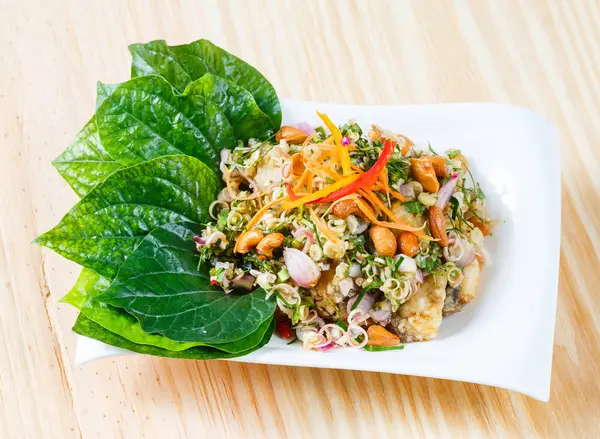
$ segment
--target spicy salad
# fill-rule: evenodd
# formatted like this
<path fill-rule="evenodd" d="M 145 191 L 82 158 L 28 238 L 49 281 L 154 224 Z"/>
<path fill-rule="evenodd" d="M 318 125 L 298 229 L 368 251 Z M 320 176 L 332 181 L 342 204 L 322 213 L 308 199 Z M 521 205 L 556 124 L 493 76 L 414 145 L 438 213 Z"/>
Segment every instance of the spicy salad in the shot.
<path fill-rule="evenodd" d="M 487 258 L 483 238 L 491 232 L 485 209 L 485 196 L 469 170 L 467 158 L 457 149 L 438 154 L 431 146 L 424 150 L 418 149 L 409 138 L 374 125 L 365 133 L 357 123 L 350 121 L 338 127 L 324 114 L 318 113 L 325 125 L 314 129 L 303 123 L 300 127 L 284 126 L 273 141 L 253 141 L 221 152 L 220 168 L 225 186 L 208 210 L 213 220 L 196 239 L 201 264 L 210 264 L 211 283 L 222 287 L 226 294 L 240 288 L 251 290 L 258 285 L 277 300 L 277 332 L 283 337 L 299 339 L 305 348 L 325 351 L 337 347 L 366 347 L 370 349 L 390 349 L 407 342 L 431 340 L 436 335 L 444 316 L 457 312 L 475 297 L 480 272 Z"/>
<path fill-rule="evenodd" d="M 131 78 L 119 84 L 98 84 L 96 112 L 52 164 L 80 199 L 56 225 L 34 241 L 82 266 L 77 282 L 62 300 L 80 310 L 73 330 L 80 335 L 141 354 L 201 360 L 238 357 L 254 352 L 269 342 L 274 333 L 308 349 L 325 351 L 338 347 L 364 348 L 369 351 L 401 349 L 404 343 L 429 340 L 436 335 L 444 317 L 458 311 L 475 297 L 481 268 L 488 262 L 483 238 L 491 232 L 483 192 L 471 174 L 466 157 L 458 150 L 440 151 L 412 142 L 407 136 L 375 126 L 361 128 L 356 122 L 334 121 L 319 113 L 322 123 L 313 129 L 305 123 L 282 127 L 282 109 L 274 86 L 252 66 L 209 41 L 201 40 L 173 47 L 162 41 L 131 45 Z"/>

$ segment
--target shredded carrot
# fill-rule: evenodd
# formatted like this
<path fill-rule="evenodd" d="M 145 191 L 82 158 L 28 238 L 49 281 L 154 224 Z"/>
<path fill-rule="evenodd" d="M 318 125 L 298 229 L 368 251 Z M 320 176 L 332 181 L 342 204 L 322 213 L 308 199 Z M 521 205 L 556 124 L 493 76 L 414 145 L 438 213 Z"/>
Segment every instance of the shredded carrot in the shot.
<path fill-rule="evenodd" d="M 314 177 L 313 173 L 309 173 L 307 180 L 306 187 L 307 185 L 307 191 L 309 194 L 313 192 L 313 179 Z"/>
<path fill-rule="evenodd" d="M 394 214 L 379 198 L 375 193 L 367 189 L 368 190 L 361 190 L 361 195 L 368 199 L 371 203 L 382 211 L 391 219 L 395 222 L 401 222 Z"/>
<path fill-rule="evenodd" d="M 405 201 L 406 199 L 403 195 L 398 192 L 395 191 L 391 189 L 388 189 L 390 194 L 397 199 L 401 201 Z"/>
<path fill-rule="evenodd" d="M 360 173 L 364 173 L 364 171 L 357 166 L 353 164 L 351 164 L 351 168 L 352 170 Z"/>
<path fill-rule="evenodd" d="M 294 188 L 293 187 L 294 192 L 298 192 L 302 187 L 304 185 L 305 185 L 309 175 L 310 175 L 311 171 L 309 169 L 305 169 L 298 182 Z"/>
<path fill-rule="evenodd" d="M 324 173 L 328 176 L 336 181 L 341 179 L 343 177 L 332 169 L 322 164 L 317 163 L 317 162 L 310 161 L 305 164 L 306 165 L 308 169 L 313 168 L 318 170 Z M 312 169 L 314 173 L 318 173 Z"/>
<path fill-rule="evenodd" d="M 343 173 L 345 176 L 350 174 L 350 157 L 347 148 L 342 145 L 342 137 L 341 133 L 337 127 L 329 118 L 326 114 L 317 111 L 317 113 L 322 120 L 329 129 L 333 137 L 337 148 L 339 160 L 342 167 Z"/>
<path fill-rule="evenodd" d="M 405 231 L 409 231 L 417 236 L 427 240 L 434 240 L 433 238 L 420 231 L 425 227 L 425 223 L 421 228 L 416 228 L 400 222 L 396 223 L 381 221 L 377 220 L 373 213 L 369 211 L 368 206 L 358 197 L 354 199 L 357 205 L 365 215 L 373 224 L 388 228 L 396 229 Z"/>
<path fill-rule="evenodd" d="M 332 144 L 334 141 L 334 137 L 332 136 L 330 136 L 322 143 L 327 144 Z"/>
<path fill-rule="evenodd" d="M 289 197 L 281 197 L 270 202 L 261 208 L 247 224 L 246 227 L 247 230 L 251 230 L 259 221 L 262 216 L 273 206 L 279 203 L 281 203 L 289 199 Z"/>
<path fill-rule="evenodd" d="M 286 209 L 291 209 L 326 196 L 357 180 L 360 175 L 358 174 L 354 174 L 348 176 L 313 193 L 312 194 L 294 201 L 288 201 L 284 203 L 283 208 Z"/>
<path fill-rule="evenodd" d="M 401 151 L 401 155 L 405 157 L 408 153 L 410 149 L 414 144 L 409 138 L 401 134 L 398 135 L 403 138 L 405 141 L 405 143 Z"/>
<path fill-rule="evenodd" d="M 309 207 L 309 210 L 311 218 L 316 225 L 319 230 L 332 242 L 339 245 L 341 242 L 335 235 L 319 218 L 311 207 Z"/>
<path fill-rule="evenodd" d="M 406 199 L 403 195 L 398 192 L 393 190 L 394 189 L 389 188 L 388 184 L 388 188 L 390 195 L 391 195 L 395 198 L 401 201 L 405 201 Z M 384 190 L 384 189 L 379 181 L 378 183 L 370 187 L 369 189 L 373 191 L 380 190 Z"/>
<path fill-rule="evenodd" d="M 315 134 L 311 134 L 306 138 L 302 144 L 300 152 L 303 153 L 303 152 L 305 148 L 313 138 L 314 138 Z"/>
<path fill-rule="evenodd" d="M 378 221 L 372 210 L 358 197 L 354 195 L 354 200 L 357 205 L 359 208 L 367 218 L 368 219 L 373 223 L 377 223 Z"/>

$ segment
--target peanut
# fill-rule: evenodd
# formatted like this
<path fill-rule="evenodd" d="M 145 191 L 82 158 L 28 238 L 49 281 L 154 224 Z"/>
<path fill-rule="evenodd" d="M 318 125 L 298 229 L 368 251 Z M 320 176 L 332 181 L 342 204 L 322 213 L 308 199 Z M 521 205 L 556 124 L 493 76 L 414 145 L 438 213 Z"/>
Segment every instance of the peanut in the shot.
<path fill-rule="evenodd" d="M 270 233 L 262 238 L 258 244 L 256 248 L 257 253 L 264 255 L 270 258 L 274 257 L 273 256 L 273 250 L 278 247 L 281 246 L 284 240 L 284 235 L 280 233 Z"/>
<path fill-rule="evenodd" d="M 368 218 L 366 216 L 358 206 L 354 200 L 350 199 L 346 199 L 341 201 L 334 205 L 332 212 L 334 215 L 341 219 L 347 219 L 351 215 L 357 215 L 368 222 Z M 367 209 L 371 209 L 367 204 L 363 203 L 363 204 Z M 371 211 L 374 217 L 374 212 Z"/>
<path fill-rule="evenodd" d="M 393 233 L 387 228 L 380 226 L 372 226 L 369 231 L 369 235 L 372 241 L 379 256 L 386 257 L 394 257 L 397 247 L 396 239 Z"/>
<path fill-rule="evenodd" d="M 447 168 L 445 159 L 441 156 L 428 156 L 421 158 L 430 162 L 434 170 L 436 177 L 442 179 L 447 176 Z"/>
<path fill-rule="evenodd" d="M 367 330 L 367 334 L 369 338 L 367 344 L 371 346 L 391 346 L 398 345 L 400 341 L 399 337 L 391 333 L 383 327 L 378 325 L 370 325 Z"/>
<path fill-rule="evenodd" d="M 437 205 L 429 207 L 428 213 L 429 227 L 433 237 L 437 239 L 437 243 L 443 247 L 447 247 L 449 243 L 445 228 L 445 219 L 442 210 Z"/>
<path fill-rule="evenodd" d="M 302 154 L 298 153 L 292 155 L 291 160 L 292 166 L 291 164 L 292 174 L 296 176 L 300 176 L 304 171 L 305 167 Z"/>
<path fill-rule="evenodd" d="M 257 230 L 244 231 L 238 238 L 235 247 L 235 252 L 243 254 L 250 252 L 264 237 L 263 233 Z"/>
<path fill-rule="evenodd" d="M 435 171 L 431 162 L 427 159 L 411 159 L 411 171 L 414 177 L 423 187 L 427 192 L 436 193 L 439 189 L 439 183 L 436 176 Z"/>
<path fill-rule="evenodd" d="M 304 131 L 298 128 L 290 126 L 284 126 L 276 133 L 276 141 L 278 142 L 284 140 L 289 144 L 301 144 L 305 141 L 308 136 Z"/>
<path fill-rule="evenodd" d="M 410 232 L 402 231 L 398 237 L 398 246 L 401 253 L 405 255 L 410 257 L 414 257 L 418 253 L 419 249 L 419 245 L 418 241 L 417 236 Z"/>

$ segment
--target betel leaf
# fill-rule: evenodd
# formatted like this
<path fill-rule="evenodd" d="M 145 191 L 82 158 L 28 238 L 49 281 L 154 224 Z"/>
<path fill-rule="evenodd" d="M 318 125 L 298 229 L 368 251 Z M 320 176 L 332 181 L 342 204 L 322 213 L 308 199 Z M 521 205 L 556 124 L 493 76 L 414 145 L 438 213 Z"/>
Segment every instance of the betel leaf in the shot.
<path fill-rule="evenodd" d="M 60 302 L 69 304 L 78 309 L 78 310 L 82 310 L 89 298 L 94 297 L 105 290 L 110 285 L 111 281 L 109 278 L 100 275 L 94 271 L 83 267 L 75 284 L 71 289 L 64 297 L 60 299 Z"/>
<path fill-rule="evenodd" d="M 108 278 L 102 276 L 92 270 L 84 268 L 72 290 L 61 301 L 71 304 L 79 309 L 89 319 L 100 325 L 109 331 L 126 339 L 136 344 L 149 345 L 172 351 L 179 351 L 206 344 L 202 343 L 178 342 L 159 334 L 149 334 L 143 331 L 138 321 L 132 316 L 120 310 L 93 299 L 107 289 L 111 282 Z M 245 351 L 254 347 L 261 342 L 270 325 L 270 320 L 266 320 L 256 331 L 243 339 L 229 343 L 211 345 L 217 349 L 231 353 L 235 353 Z"/>
<path fill-rule="evenodd" d="M 115 279 L 109 288 L 95 299 L 113 306 L 121 308 L 138 319 L 144 331 L 151 333 L 160 333 L 174 340 L 187 342 L 224 343 L 239 340 L 256 331 L 264 321 L 271 318 L 275 309 L 275 301 L 266 299 L 264 290 L 260 289 L 244 294 L 225 294 L 220 287 L 210 285 L 208 270 L 198 270 L 198 257 L 193 236 L 201 232 L 201 227 L 190 223 L 164 225 L 152 231 L 121 266 Z"/>
<path fill-rule="evenodd" d="M 154 346 L 137 344 L 109 331 L 100 325 L 94 322 L 82 314 L 80 314 L 73 328 L 74 332 L 80 335 L 94 339 L 113 346 L 125 349 L 142 354 L 173 358 L 203 360 L 234 358 L 248 354 L 259 349 L 268 343 L 275 329 L 275 323 L 274 319 L 270 319 L 270 325 L 264 335 L 260 343 L 252 348 L 247 350 L 235 353 L 229 353 L 210 347 L 202 346 L 194 347 L 181 351 L 171 351 Z"/>
<path fill-rule="evenodd" d="M 101 144 L 97 128 L 95 115 L 88 122 L 77 135 L 74 141 L 53 161 L 53 165 L 72 188 L 79 196 L 83 196 L 97 184 L 102 181 L 113 172 L 122 168 L 123 166 L 114 160 Z"/>
<path fill-rule="evenodd" d="M 196 157 L 211 167 L 218 166 L 221 149 L 234 147 L 236 142 L 232 126 L 224 114 L 217 105 L 195 94 L 178 95 L 173 93 L 171 86 L 162 78 L 154 76 L 133 79 L 124 83 L 113 85 L 99 84 L 96 117 L 101 141 L 106 150 L 110 152 L 115 160 L 126 165 L 131 165 L 165 155 L 182 154 Z"/>
<path fill-rule="evenodd" d="M 250 93 L 225 79 L 210 75 L 206 75 L 189 85 L 182 95 L 174 94 L 171 86 L 164 79 L 157 76 L 141 77 L 116 85 L 98 84 L 97 121 L 102 144 L 120 164 L 129 165 L 165 155 L 184 154 L 196 157 L 211 167 L 218 168 L 220 161 L 220 151 L 225 148 L 233 148 L 238 140 L 246 141 L 252 138 L 266 138 L 272 134 L 268 117 L 260 110 Z"/>
<path fill-rule="evenodd" d="M 188 44 L 176 46 L 169 46 L 162 39 L 144 44 L 133 44 L 129 46 L 132 57 L 132 66 L 131 73 L 132 77 L 152 75 L 158 75 L 164 77 L 177 91 L 182 92 L 192 82 L 208 73 L 225 78 L 250 92 L 262 111 L 269 116 L 273 124 L 272 128 L 276 130 L 280 127 L 282 118 L 281 107 L 275 89 L 263 75 L 250 65 L 221 48 L 206 40 L 199 40 Z"/>
<path fill-rule="evenodd" d="M 53 229 L 38 237 L 36 241 L 69 259 L 108 277 L 115 277 L 118 268 L 125 259 L 150 231 L 163 224 L 185 221 L 204 222 L 209 219 L 208 208 L 215 199 L 221 183 L 214 172 L 196 158 L 185 156 L 167 156 L 114 172 L 101 184 L 97 186 L 73 207 Z"/>
<path fill-rule="evenodd" d="M 204 76 L 190 84 L 185 90 L 184 95 L 192 95 L 201 97 L 216 104 L 225 115 L 233 127 L 236 140 L 246 141 L 252 138 L 261 139 L 271 136 L 274 132 L 270 119 L 258 106 L 252 95 L 248 91 L 232 82 L 212 74 L 205 74 Z"/>
<path fill-rule="evenodd" d="M 99 106 L 97 114 L 85 126 L 71 145 L 52 163 L 79 196 L 83 196 L 115 170 L 165 155 L 182 154 L 194 156 L 214 169 L 219 166 L 221 149 L 235 146 L 237 140 L 246 141 L 251 138 L 266 138 L 272 134 L 270 119 L 259 108 L 249 92 L 222 78 L 208 74 L 191 84 L 181 96 L 174 94 L 171 86 L 159 77 L 138 78 L 118 85 L 99 85 Z"/>

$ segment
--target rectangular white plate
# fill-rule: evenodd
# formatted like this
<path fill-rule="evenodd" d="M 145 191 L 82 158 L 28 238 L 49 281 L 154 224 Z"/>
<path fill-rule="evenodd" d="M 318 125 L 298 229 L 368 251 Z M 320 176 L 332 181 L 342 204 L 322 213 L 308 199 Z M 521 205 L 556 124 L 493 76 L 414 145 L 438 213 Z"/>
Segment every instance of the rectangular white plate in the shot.
<path fill-rule="evenodd" d="M 438 338 L 429 342 L 408 344 L 403 351 L 371 353 L 363 350 L 338 349 L 325 353 L 303 351 L 301 344 L 288 345 L 276 337 L 259 351 L 232 361 L 373 371 L 440 378 L 484 384 L 514 390 L 544 401 L 549 400 L 553 341 L 557 295 L 560 235 L 560 153 L 556 130 L 548 121 L 527 109 L 494 104 L 452 104 L 417 106 L 345 106 L 283 100 L 284 125 L 306 121 L 314 126 L 320 123 L 315 110 L 326 112 L 337 125 L 354 118 L 365 130 L 373 123 L 408 136 L 419 146 L 427 146 L 428 141 L 435 150 L 461 149 L 468 158 L 472 172 L 486 193 L 491 216 L 501 221 L 487 245 L 493 261 L 484 268 L 477 299 L 459 313 L 444 319 Z M 81 336 L 78 342 L 77 363 L 82 364 L 93 359 L 130 353 Z"/>

